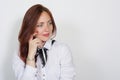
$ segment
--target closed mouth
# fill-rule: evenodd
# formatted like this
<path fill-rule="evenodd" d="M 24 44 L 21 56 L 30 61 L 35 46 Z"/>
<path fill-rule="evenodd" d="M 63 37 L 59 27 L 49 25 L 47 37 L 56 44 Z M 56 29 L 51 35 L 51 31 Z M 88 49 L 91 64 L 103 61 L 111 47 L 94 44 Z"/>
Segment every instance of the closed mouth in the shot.
<path fill-rule="evenodd" d="M 43 36 L 48 37 L 49 35 L 49 33 L 45 34 L 43 34 Z"/>

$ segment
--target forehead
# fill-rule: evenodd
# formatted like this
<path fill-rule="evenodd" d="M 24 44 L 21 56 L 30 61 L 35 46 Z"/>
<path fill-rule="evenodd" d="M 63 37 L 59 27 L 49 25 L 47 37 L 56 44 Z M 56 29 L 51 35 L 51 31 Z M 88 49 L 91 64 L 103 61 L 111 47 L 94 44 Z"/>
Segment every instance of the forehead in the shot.
<path fill-rule="evenodd" d="M 37 23 L 42 22 L 46 22 L 50 20 L 51 20 L 51 18 L 49 14 L 47 12 L 43 11 L 40 16 Z"/>

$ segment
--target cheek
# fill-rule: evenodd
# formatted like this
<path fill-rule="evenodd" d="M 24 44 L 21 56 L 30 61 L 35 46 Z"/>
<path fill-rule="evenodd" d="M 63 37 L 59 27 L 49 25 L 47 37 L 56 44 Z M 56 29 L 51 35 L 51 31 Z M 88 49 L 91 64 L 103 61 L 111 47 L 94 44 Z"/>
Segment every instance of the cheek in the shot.
<path fill-rule="evenodd" d="M 40 35 L 42 32 L 42 30 L 41 30 L 37 28 L 36 27 L 35 33 Z"/>
<path fill-rule="evenodd" d="M 50 30 L 51 33 L 53 33 L 53 25 Z"/>
<path fill-rule="evenodd" d="M 40 31 L 37 31 L 39 32 L 36 34 L 40 35 L 44 32 Z"/>

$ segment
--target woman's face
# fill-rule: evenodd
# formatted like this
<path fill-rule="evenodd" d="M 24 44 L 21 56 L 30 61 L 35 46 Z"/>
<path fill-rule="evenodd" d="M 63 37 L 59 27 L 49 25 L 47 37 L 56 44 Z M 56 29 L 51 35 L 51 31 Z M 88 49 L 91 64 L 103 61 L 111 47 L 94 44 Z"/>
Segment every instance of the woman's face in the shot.
<path fill-rule="evenodd" d="M 36 37 L 42 40 L 42 41 L 46 41 L 52 36 L 53 26 L 52 21 L 50 17 L 47 12 L 43 11 L 45 12 L 42 12 L 37 22 L 34 34 L 35 34 L 35 38 Z"/>

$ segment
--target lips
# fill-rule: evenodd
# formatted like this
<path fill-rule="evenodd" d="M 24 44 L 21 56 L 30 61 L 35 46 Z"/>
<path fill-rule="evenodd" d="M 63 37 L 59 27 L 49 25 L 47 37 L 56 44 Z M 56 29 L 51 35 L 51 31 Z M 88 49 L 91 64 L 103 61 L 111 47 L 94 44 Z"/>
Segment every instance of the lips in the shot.
<path fill-rule="evenodd" d="M 49 35 L 49 33 L 45 34 L 43 34 L 43 36 L 48 37 Z"/>

